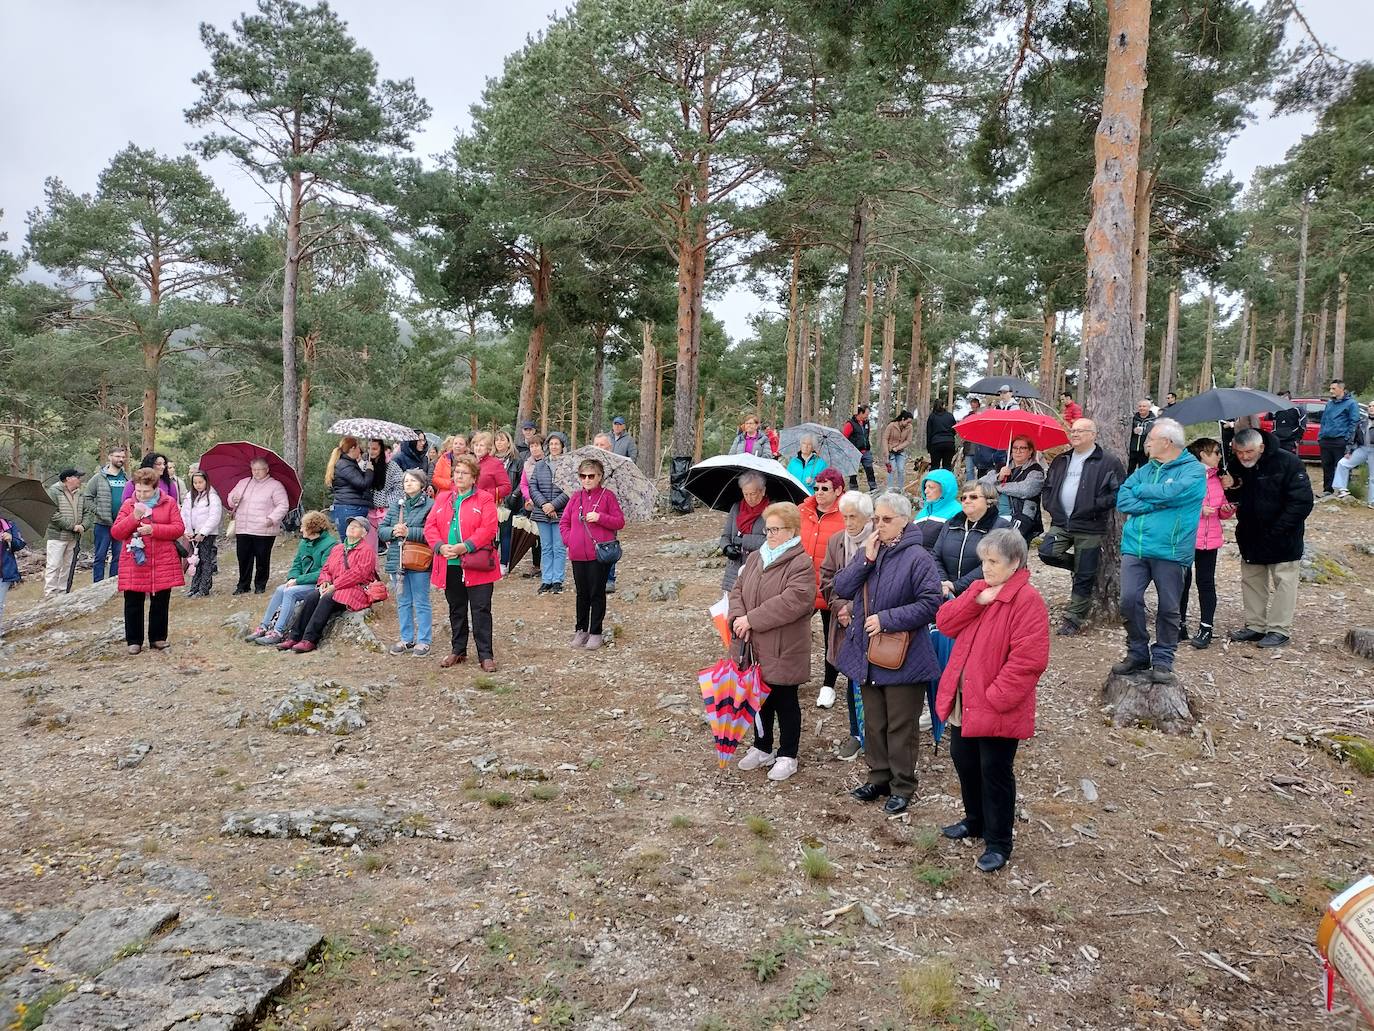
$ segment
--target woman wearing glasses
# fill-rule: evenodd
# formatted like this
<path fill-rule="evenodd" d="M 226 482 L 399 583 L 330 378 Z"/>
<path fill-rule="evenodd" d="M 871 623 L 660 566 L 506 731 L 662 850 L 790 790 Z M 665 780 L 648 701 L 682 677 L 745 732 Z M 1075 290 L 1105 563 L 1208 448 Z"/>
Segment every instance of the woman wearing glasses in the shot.
<path fill-rule="evenodd" d="M 997 510 L 998 490 L 985 480 L 966 483 L 959 496 L 961 512 L 947 521 L 936 540 L 933 553 L 941 573 L 941 589 L 945 598 L 956 597 L 983 574 L 977 546 L 990 531 L 1011 525 Z"/>
<path fill-rule="evenodd" d="M 798 687 L 809 679 L 811 648 L 810 620 L 817 591 L 814 569 L 798 535 L 802 520 L 797 506 L 785 502 L 768 506 L 760 520 L 766 542 L 748 557 L 730 593 L 729 618 L 735 639 L 732 654 L 737 661 L 754 661 L 771 690 L 757 717 L 754 744 L 737 764 L 740 770 L 747 771 L 769 766 L 769 780 L 782 781 L 796 773 L 801 727 Z M 775 748 L 773 732 L 775 717 L 781 731 Z"/>
<path fill-rule="evenodd" d="M 821 591 L 821 569 L 831 537 L 844 528 L 845 522 L 838 503 L 844 488 L 844 478 L 834 469 L 824 469 L 816 477 L 814 494 L 799 506 L 801 524 L 799 534 L 804 549 L 811 558 L 816 578 L 815 609 L 820 612 L 822 625 L 822 641 L 829 640 L 831 615 L 827 601 Z M 831 664 L 827 653 L 824 663 L 824 680 L 816 701 L 817 707 L 828 709 L 833 707 L 836 696 L 835 687 L 839 671 Z"/>
<path fill-rule="evenodd" d="M 1045 468 L 1038 460 L 1033 443 L 1029 437 L 1019 435 L 1011 443 L 1009 461 L 999 471 L 989 473 L 980 481 L 994 487 L 999 493 L 998 510 L 1023 537 L 1028 543 L 1043 532 L 1040 498 L 1045 484 Z"/>
<path fill-rule="evenodd" d="M 603 561 L 598 552 L 598 545 L 612 545 L 616 540 L 617 531 L 625 525 L 625 519 L 615 494 L 603 485 L 605 472 L 603 464 L 595 458 L 582 459 L 578 469 L 580 489 L 572 494 L 562 512 L 559 529 L 573 568 L 576 597 L 575 627 L 571 642 L 573 648 L 596 650 L 602 646 L 608 575 L 615 562 L 613 558 Z"/>

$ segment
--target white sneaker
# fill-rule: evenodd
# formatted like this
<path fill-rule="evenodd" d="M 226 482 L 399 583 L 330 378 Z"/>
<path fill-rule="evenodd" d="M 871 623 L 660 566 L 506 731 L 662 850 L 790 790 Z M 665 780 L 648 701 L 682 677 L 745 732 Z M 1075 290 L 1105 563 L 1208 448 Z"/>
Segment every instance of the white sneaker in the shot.
<path fill-rule="evenodd" d="M 1336 500 L 1348 500 L 1351 496 L 1350 492 L 1346 489 L 1338 489 L 1335 493 Z"/>
<path fill-rule="evenodd" d="M 816 703 L 817 708 L 829 709 L 834 706 L 836 699 L 836 693 L 834 688 L 830 686 L 823 686 L 819 691 Z"/>
<path fill-rule="evenodd" d="M 775 753 L 766 753 L 754 747 L 750 747 L 749 751 L 737 762 L 738 769 L 746 771 L 773 765 L 776 759 Z"/>
<path fill-rule="evenodd" d="M 768 774 L 769 779 L 775 781 L 784 781 L 796 773 L 798 766 L 797 758 L 779 757 L 773 764 Z"/>

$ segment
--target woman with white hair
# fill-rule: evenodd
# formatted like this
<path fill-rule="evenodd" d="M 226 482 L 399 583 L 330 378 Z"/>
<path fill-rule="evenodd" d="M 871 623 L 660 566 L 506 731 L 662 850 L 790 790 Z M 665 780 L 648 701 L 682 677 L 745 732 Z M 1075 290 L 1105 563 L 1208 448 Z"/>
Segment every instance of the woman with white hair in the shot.
<path fill-rule="evenodd" d="M 874 501 L 876 531 L 851 563 L 836 574 L 832 589 L 837 598 L 854 601 L 839 658 L 839 670 L 860 686 L 864 710 L 864 747 L 870 769 L 868 782 L 850 793 L 865 803 L 890 795 L 883 811 L 894 816 L 906 811 L 917 785 L 916 766 L 920 717 L 928 684 L 940 675 L 928 628 L 941 602 L 940 577 L 933 560 L 923 545 L 921 531 L 912 524 L 912 505 L 905 496 L 888 491 Z"/>
<path fill-rule="evenodd" d="M 720 540 L 720 548 L 727 561 L 722 586 L 727 593 L 733 588 L 741 567 L 750 554 L 759 549 L 766 542 L 762 515 L 771 502 L 766 494 L 766 481 L 762 473 L 747 471 L 739 476 L 737 481 L 742 497 L 728 510 Z"/>
<path fill-rule="evenodd" d="M 1022 535 L 1010 527 L 991 530 L 977 545 L 983 575 L 957 597 L 940 608 L 936 620 L 939 631 L 954 640 L 953 654 L 940 680 L 936 703 L 937 715 L 946 721 L 951 757 L 959 777 L 965 817 L 941 831 L 950 839 L 981 838 L 985 847 L 975 866 L 987 874 L 1004 866 L 1012 853 L 1015 804 L 1014 758 L 1019 742 L 1033 736 L 1037 685 L 1048 665 L 1050 649 L 1048 614 L 1044 600 L 1030 583 L 1027 545 Z"/>
<path fill-rule="evenodd" d="M 838 507 L 844 522 L 844 528 L 829 538 L 820 571 L 821 593 L 831 610 L 825 644 L 827 662 L 836 666 L 843 639 L 852 618 L 853 602 L 835 597 L 834 580 L 837 573 L 851 563 L 863 550 L 868 539 L 873 533 L 873 500 L 866 492 L 848 491 L 839 498 Z M 854 760 L 862 748 L 862 738 L 859 718 L 858 683 L 847 677 L 845 695 L 848 714 L 849 739 L 840 746 L 839 757 L 846 761 Z"/>
<path fill-rule="evenodd" d="M 816 451 L 816 441 L 813 435 L 807 434 L 800 437 L 798 454 L 789 461 L 787 468 L 789 473 L 801 481 L 809 493 L 815 494 L 818 474 L 827 468 L 827 461 Z"/>

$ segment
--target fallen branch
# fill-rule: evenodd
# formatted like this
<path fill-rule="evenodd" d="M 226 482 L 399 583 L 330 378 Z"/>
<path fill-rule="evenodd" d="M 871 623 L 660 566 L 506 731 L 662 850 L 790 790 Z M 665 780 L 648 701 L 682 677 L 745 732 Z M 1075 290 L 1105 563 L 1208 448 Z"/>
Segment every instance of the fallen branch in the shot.
<path fill-rule="evenodd" d="M 1217 968 L 1235 977 L 1248 984 L 1254 983 L 1248 975 L 1227 963 L 1217 954 L 1210 952 L 1203 951 L 1198 953 L 1201 958 Z"/>
<path fill-rule="evenodd" d="M 626 1013 L 636 1000 L 638 995 L 638 988 L 635 988 L 625 1002 L 615 1014 L 612 1019 L 618 1019 Z"/>

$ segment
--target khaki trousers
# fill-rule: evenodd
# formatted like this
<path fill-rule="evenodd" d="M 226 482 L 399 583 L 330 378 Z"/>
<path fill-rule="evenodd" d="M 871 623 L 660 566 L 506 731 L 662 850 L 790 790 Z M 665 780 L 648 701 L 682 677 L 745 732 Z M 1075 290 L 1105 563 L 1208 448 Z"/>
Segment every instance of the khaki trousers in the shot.
<path fill-rule="evenodd" d="M 65 592 L 69 572 L 74 551 L 77 547 L 77 540 L 48 540 L 46 544 L 46 561 L 44 573 L 44 596 L 47 597 Z"/>
<path fill-rule="evenodd" d="M 1300 563 L 1296 561 L 1265 565 L 1242 562 L 1242 597 L 1246 628 L 1261 633 L 1277 633 L 1291 637 L 1296 608 Z"/>

